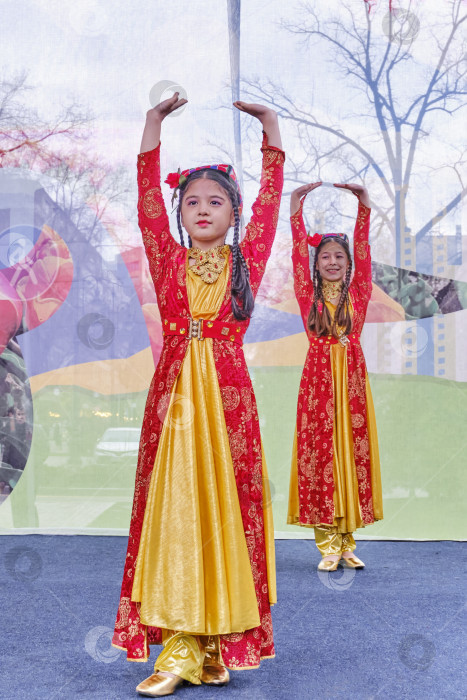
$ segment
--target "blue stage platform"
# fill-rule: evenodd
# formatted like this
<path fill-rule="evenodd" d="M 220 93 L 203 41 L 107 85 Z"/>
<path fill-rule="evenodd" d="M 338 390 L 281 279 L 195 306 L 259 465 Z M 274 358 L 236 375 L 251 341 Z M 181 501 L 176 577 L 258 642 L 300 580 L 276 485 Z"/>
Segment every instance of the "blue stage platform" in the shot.
<path fill-rule="evenodd" d="M 367 564 L 365 571 L 339 570 L 332 574 L 317 574 L 318 553 L 312 541 L 277 540 L 278 603 L 273 612 L 277 659 L 263 662 L 258 671 L 232 673 L 231 684 L 222 688 L 186 686 L 175 693 L 181 700 L 243 698 L 250 700 L 298 699 L 444 699 L 465 698 L 465 661 L 463 656 L 465 621 L 465 544 L 457 542 L 415 542 L 359 541 L 358 554 Z M 134 686 L 152 672 L 152 663 L 127 663 L 124 654 L 109 645 L 116 611 L 126 546 L 126 538 L 90 536 L 0 536 L 0 557 L 2 561 L 2 652 L 0 697 L 9 700 L 63 699 L 116 700 L 138 697 Z M 158 647 L 152 647 L 151 661 L 156 659 Z"/>

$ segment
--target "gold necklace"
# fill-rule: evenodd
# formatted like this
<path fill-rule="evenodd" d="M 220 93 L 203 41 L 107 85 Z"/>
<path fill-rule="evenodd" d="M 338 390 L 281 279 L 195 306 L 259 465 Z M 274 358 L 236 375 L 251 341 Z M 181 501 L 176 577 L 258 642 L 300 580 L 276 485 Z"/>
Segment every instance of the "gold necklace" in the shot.
<path fill-rule="evenodd" d="M 189 249 L 188 254 L 188 258 L 196 261 L 189 269 L 201 277 L 204 282 L 209 284 L 215 282 L 223 271 L 226 261 L 225 253 L 230 250 L 229 246 L 224 245 L 217 246 L 206 251 L 196 248 Z"/>
<path fill-rule="evenodd" d="M 325 300 L 330 302 L 334 299 L 339 296 L 342 290 L 343 284 L 342 280 L 338 281 L 330 281 L 323 279 L 322 282 L 322 288 L 323 296 Z"/>

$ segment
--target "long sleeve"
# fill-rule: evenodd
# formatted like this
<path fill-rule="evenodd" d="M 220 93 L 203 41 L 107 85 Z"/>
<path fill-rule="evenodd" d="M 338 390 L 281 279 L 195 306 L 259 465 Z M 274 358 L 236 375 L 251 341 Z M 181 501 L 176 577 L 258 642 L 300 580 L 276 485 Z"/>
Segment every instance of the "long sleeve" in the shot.
<path fill-rule="evenodd" d="M 171 235 L 167 213 L 162 195 L 160 181 L 160 143 L 155 149 L 138 155 L 137 164 L 138 196 L 138 220 L 149 264 L 151 275 L 156 284 L 163 276 L 166 261 L 179 250 L 180 246 Z"/>
<path fill-rule="evenodd" d="M 368 305 L 372 291 L 371 249 L 368 241 L 369 237 L 370 217 L 371 209 L 359 202 L 358 210 L 354 232 L 354 261 L 355 271 L 352 284 L 358 291 L 359 296 L 365 307 Z"/>
<path fill-rule="evenodd" d="M 293 242 L 292 249 L 292 257 L 294 281 L 294 291 L 298 302 L 305 327 L 307 327 L 307 321 L 312 302 L 313 292 L 313 283 L 311 278 L 309 262 L 309 248 L 307 240 L 307 234 L 303 220 L 302 210 L 303 208 L 303 200 L 302 200 L 298 211 L 290 218 Z"/>
<path fill-rule="evenodd" d="M 266 133 L 264 133 L 263 142 L 261 150 L 263 154 L 262 169 L 259 194 L 252 207 L 252 217 L 246 229 L 246 234 L 241 244 L 241 249 L 250 270 L 250 283 L 255 297 L 259 288 L 272 247 L 277 226 L 283 183 L 283 169 L 285 158 L 285 154 L 282 150 L 268 145 Z"/>

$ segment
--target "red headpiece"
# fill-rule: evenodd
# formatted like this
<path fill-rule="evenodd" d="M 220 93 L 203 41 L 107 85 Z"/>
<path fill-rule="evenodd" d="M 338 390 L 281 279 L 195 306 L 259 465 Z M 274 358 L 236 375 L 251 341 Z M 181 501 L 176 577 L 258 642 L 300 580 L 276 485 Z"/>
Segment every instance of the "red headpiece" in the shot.
<path fill-rule="evenodd" d="M 165 181 L 174 191 L 172 198 L 172 204 L 177 196 L 177 191 L 184 183 L 188 176 L 197 171 L 204 170 L 217 170 L 224 173 L 235 185 L 239 198 L 239 213 L 241 213 L 243 201 L 241 192 L 235 171 L 232 165 L 224 164 L 215 164 L 211 165 L 200 166 L 180 171 L 180 169 L 175 173 L 170 173 L 167 177 Z"/>
<path fill-rule="evenodd" d="M 325 239 L 337 238 L 342 239 L 345 243 L 349 244 L 349 239 L 346 233 L 327 233 L 323 234 L 315 233 L 314 235 L 308 234 L 307 239 L 308 244 L 312 247 L 318 247 L 324 238 Z"/>

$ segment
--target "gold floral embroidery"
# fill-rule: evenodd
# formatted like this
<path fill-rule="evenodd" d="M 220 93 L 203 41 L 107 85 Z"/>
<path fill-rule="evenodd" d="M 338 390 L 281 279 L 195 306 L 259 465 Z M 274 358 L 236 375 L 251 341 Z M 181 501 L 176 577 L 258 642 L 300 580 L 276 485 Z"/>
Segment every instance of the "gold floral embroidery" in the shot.
<path fill-rule="evenodd" d="M 235 410 L 238 406 L 240 402 L 240 395 L 238 389 L 232 386 L 221 387 L 221 392 L 224 409 L 227 411 L 231 411 Z"/>
<path fill-rule="evenodd" d="M 246 411 L 244 415 L 245 417 L 245 421 L 250 421 L 252 417 L 253 413 L 253 409 L 251 391 L 249 387 L 241 387 L 241 396 L 243 404 L 245 405 Z"/>
<path fill-rule="evenodd" d="M 300 263 L 296 267 L 295 273 L 296 285 L 295 285 L 299 290 L 305 283 L 305 272 L 303 267 Z"/>
<path fill-rule="evenodd" d="M 232 634 L 223 635 L 223 639 L 228 641 L 232 644 L 238 643 L 238 642 L 242 641 L 243 635 L 243 633 L 230 633 Z"/>
<path fill-rule="evenodd" d="M 152 188 L 145 193 L 142 204 L 145 215 L 149 218 L 158 218 L 162 213 L 163 208 L 161 202 L 159 201 L 161 194 L 160 188 Z"/>
<path fill-rule="evenodd" d="M 128 623 L 129 614 L 131 609 L 130 599 L 127 597 L 122 597 L 119 606 L 118 611 L 117 622 L 114 629 L 122 629 L 126 627 Z"/>
<path fill-rule="evenodd" d="M 352 414 L 351 417 L 352 428 L 359 428 L 361 427 L 365 424 L 365 420 L 362 414 Z"/>
<path fill-rule="evenodd" d="M 308 245 L 307 240 L 304 238 L 298 242 L 298 254 L 302 257 L 308 259 Z"/>
<path fill-rule="evenodd" d="M 355 457 L 360 457 L 364 460 L 369 454 L 369 441 L 367 437 L 362 438 L 358 437 L 354 442 L 354 453 Z M 363 472 L 362 476 L 366 473 L 363 467 Z M 358 467 L 357 470 L 358 473 Z"/>
<path fill-rule="evenodd" d="M 239 459 L 242 455 L 246 453 L 247 449 L 247 445 L 245 436 L 242 433 L 238 432 L 230 435 L 230 444 L 232 457 L 234 461 Z"/>
<path fill-rule="evenodd" d="M 367 258 L 368 254 L 368 245 L 366 241 L 362 241 L 364 242 L 360 242 L 355 246 L 357 255 L 360 260 L 364 260 Z"/>
<path fill-rule="evenodd" d="M 181 365 L 182 364 L 180 360 L 175 360 L 177 361 L 174 361 L 169 370 L 167 374 L 167 380 L 166 384 L 168 388 L 171 388 L 175 380 L 178 375 Z"/>
<path fill-rule="evenodd" d="M 272 191 L 266 192 L 262 192 L 260 195 L 260 201 L 262 205 L 268 204 L 270 205 L 274 204 L 274 202 L 278 196 L 280 194 L 276 191 L 274 190 Z"/>
<path fill-rule="evenodd" d="M 292 226 L 299 229 L 302 222 L 302 207 L 300 207 L 298 211 L 293 215 L 291 217 L 291 222 Z"/>
<path fill-rule="evenodd" d="M 265 636 L 262 647 L 267 647 L 273 643 L 273 630 L 271 614 L 269 611 L 263 615 L 262 620 L 262 629 Z"/>
<path fill-rule="evenodd" d="M 184 265 L 180 266 L 177 272 L 177 282 L 180 287 L 186 286 L 186 280 L 185 267 Z"/>
<path fill-rule="evenodd" d="M 264 223 L 256 222 L 251 222 L 248 226 L 248 239 L 253 240 L 258 236 L 261 238 L 264 232 Z"/>
<path fill-rule="evenodd" d="M 163 395 L 159 401 L 157 407 L 157 414 L 160 421 L 164 423 L 169 405 L 171 397 L 170 393 L 166 393 L 168 394 Z"/>

